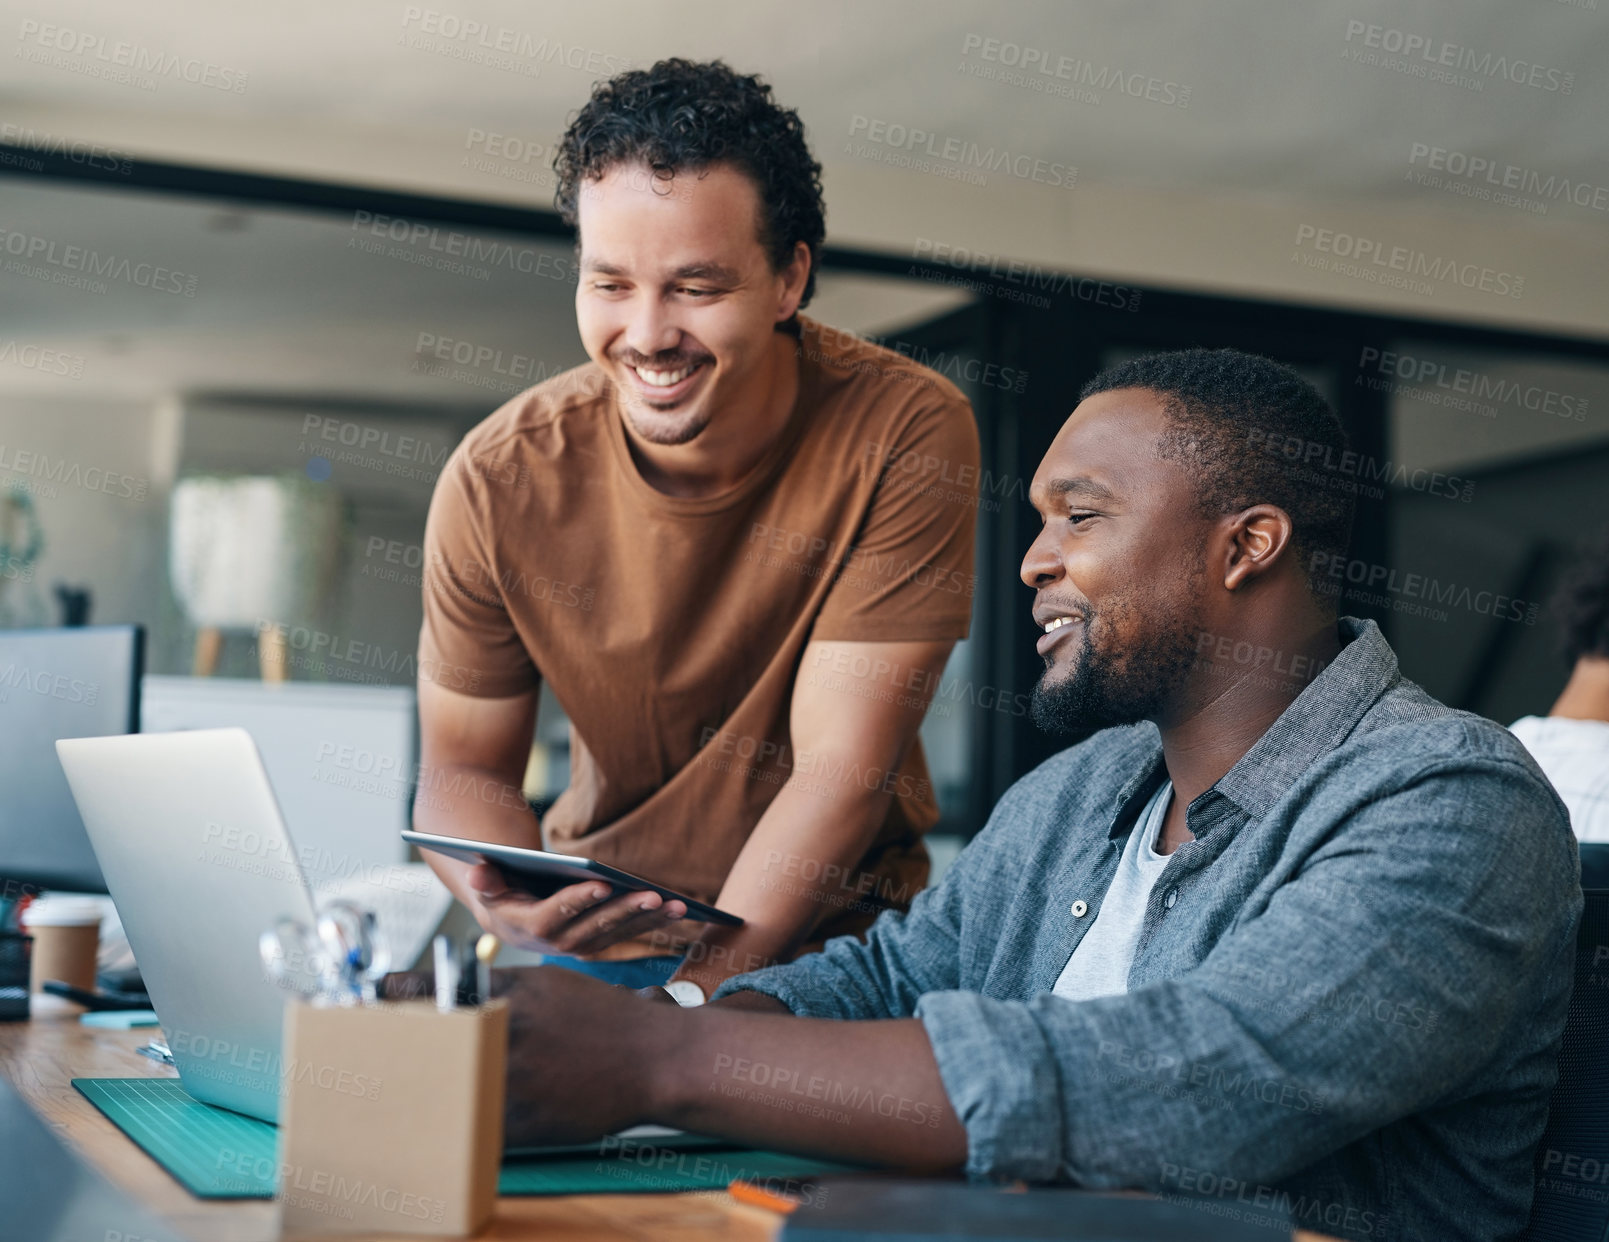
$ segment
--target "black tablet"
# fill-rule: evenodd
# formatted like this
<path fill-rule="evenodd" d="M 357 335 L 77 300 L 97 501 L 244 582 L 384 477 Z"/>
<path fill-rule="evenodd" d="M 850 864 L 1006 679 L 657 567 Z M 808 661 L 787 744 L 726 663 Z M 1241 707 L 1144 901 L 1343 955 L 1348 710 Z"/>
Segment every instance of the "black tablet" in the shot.
<path fill-rule="evenodd" d="M 418 847 L 471 863 L 486 863 L 496 866 L 510 886 L 543 898 L 564 887 L 591 880 L 607 883 L 615 895 L 629 891 L 654 891 L 665 899 L 684 902 L 687 919 L 740 927 L 745 920 L 680 893 L 596 861 L 580 857 L 404 829 L 402 838 Z"/>

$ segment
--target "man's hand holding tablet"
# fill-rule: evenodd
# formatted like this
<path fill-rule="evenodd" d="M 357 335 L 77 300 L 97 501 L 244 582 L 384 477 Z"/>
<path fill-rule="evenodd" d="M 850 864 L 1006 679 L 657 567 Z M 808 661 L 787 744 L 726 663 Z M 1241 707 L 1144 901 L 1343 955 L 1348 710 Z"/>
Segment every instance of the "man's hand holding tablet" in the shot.
<path fill-rule="evenodd" d="M 424 850 L 468 864 L 462 875 L 482 926 L 505 943 L 550 954 L 592 955 L 621 940 L 652 933 L 685 918 L 734 926 L 742 924 L 742 919 L 631 874 L 585 858 L 407 829 L 402 837 Z"/>
<path fill-rule="evenodd" d="M 597 952 L 624 939 L 663 928 L 682 919 L 688 911 L 684 901 L 667 900 L 654 891 L 615 894 L 608 884 L 590 880 L 563 887 L 548 897 L 538 897 L 519 888 L 510 888 L 500 868 L 488 863 L 478 863 L 466 871 L 467 882 L 486 915 L 481 924 L 507 944 L 546 953 L 583 956 Z"/>

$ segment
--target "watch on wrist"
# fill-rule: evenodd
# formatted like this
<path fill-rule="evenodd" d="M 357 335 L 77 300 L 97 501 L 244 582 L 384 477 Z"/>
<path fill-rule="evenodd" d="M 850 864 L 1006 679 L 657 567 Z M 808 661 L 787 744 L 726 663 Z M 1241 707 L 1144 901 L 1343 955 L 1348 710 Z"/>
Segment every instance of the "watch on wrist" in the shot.
<path fill-rule="evenodd" d="M 704 1005 L 708 999 L 702 987 L 696 982 L 686 979 L 677 979 L 662 986 L 681 1007 L 694 1007 Z"/>

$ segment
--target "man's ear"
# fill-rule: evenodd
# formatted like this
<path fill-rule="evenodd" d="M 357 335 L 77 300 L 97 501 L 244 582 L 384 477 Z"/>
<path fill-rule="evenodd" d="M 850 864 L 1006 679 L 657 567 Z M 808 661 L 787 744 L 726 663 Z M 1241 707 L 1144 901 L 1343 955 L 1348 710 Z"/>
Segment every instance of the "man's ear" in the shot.
<path fill-rule="evenodd" d="M 796 243 L 793 256 L 789 264 L 779 273 L 782 283 L 780 296 L 775 321 L 780 324 L 791 318 L 798 310 L 811 269 L 811 252 L 807 243 L 801 241 Z"/>
<path fill-rule="evenodd" d="M 1293 525 L 1288 514 L 1277 506 L 1264 504 L 1251 507 L 1227 519 L 1229 543 L 1223 586 L 1232 591 L 1266 573 L 1285 555 L 1292 541 Z"/>

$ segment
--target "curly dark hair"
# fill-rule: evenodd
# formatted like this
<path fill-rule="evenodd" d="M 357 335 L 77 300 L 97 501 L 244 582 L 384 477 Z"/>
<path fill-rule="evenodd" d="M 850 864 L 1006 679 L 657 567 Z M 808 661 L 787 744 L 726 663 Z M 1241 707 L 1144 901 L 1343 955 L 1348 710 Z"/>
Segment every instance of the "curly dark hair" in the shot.
<path fill-rule="evenodd" d="M 722 61 L 696 62 L 672 57 L 643 70 L 631 70 L 595 84 L 589 99 L 566 130 L 552 164 L 557 177 L 556 206 L 565 221 L 575 227 L 580 184 L 622 163 L 645 163 L 657 178 L 669 182 L 679 170 L 698 171 L 719 163 L 734 163 L 755 181 L 762 203 L 760 238 L 775 272 L 787 267 L 800 240 L 810 246 L 811 268 L 800 305 L 808 304 L 815 288 L 815 271 L 826 229 L 820 164 L 811 156 L 799 114 L 772 101 L 772 88 L 755 75 L 740 75 Z"/>
<path fill-rule="evenodd" d="M 1604 530 L 1572 565 L 1561 585 L 1554 602 L 1554 610 L 1560 622 L 1562 644 L 1567 660 L 1572 667 L 1583 656 L 1609 659 L 1609 530 Z"/>
<path fill-rule="evenodd" d="M 1270 359 L 1230 349 L 1191 349 L 1143 356 L 1104 370 L 1083 387 L 1080 398 L 1131 386 L 1150 390 L 1162 397 L 1169 424 L 1159 447 L 1160 457 L 1187 465 L 1196 479 L 1198 510 L 1209 519 L 1265 502 L 1284 510 L 1293 522 L 1293 551 L 1320 603 L 1334 604 L 1334 593 L 1319 589 L 1329 557 L 1346 554 L 1354 515 L 1351 478 L 1336 470 L 1348 448 L 1345 429 L 1322 395 L 1291 368 Z"/>

